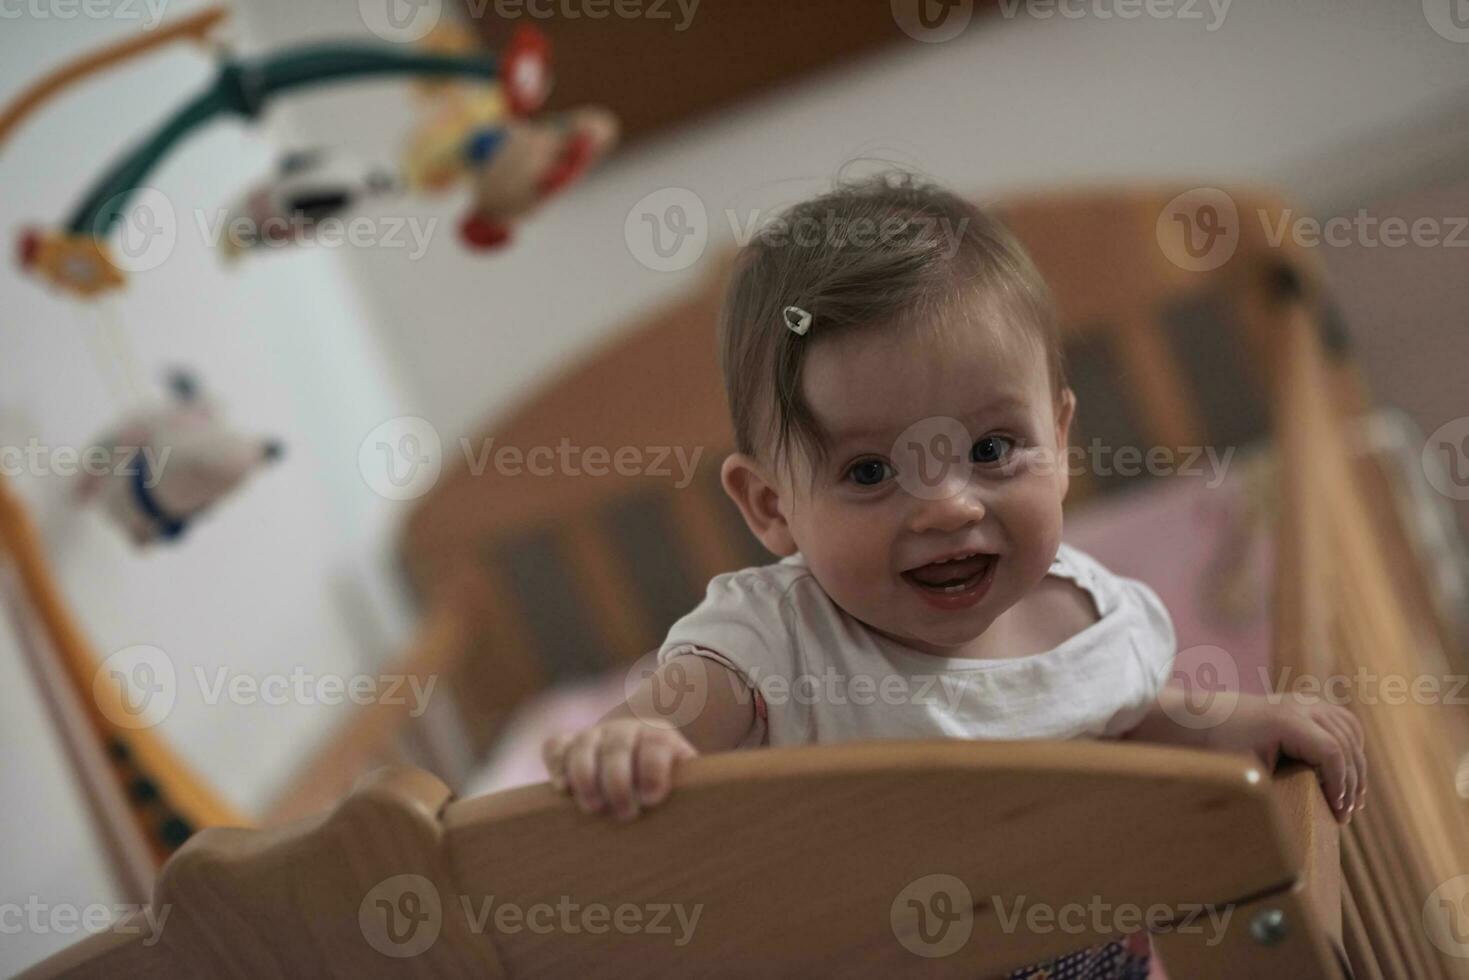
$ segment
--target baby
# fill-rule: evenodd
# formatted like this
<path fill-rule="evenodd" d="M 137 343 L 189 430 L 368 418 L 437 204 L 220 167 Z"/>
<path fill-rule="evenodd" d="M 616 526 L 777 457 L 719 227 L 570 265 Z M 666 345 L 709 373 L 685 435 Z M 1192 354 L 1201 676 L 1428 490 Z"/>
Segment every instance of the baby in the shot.
<path fill-rule="evenodd" d="M 702 603 L 673 626 L 658 653 L 658 667 L 624 703 L 586 731 L 550 739 L 543 750 L 551 780 L 585 811 L 629 819 L 666 798 L 680 760 L 735 748 L 873 739 L 1016 739 L 1131 738 L 1257 753 L 1271 766 L 1281 753 L 1319 767 L 1327 799 L 1343 823 L 1362 802 L 1366 771 L 1360 726 L 1351 713 L 1333 705 L 1243 697 L 1225 722 L 1206 728 L 1178 724 L 1183 691 L 1165 686 L 1176 650 L 1171 620 L 1155 594 L 1060 541 L 1068 474 L 1063 457 L 1077 401 L 1067 386 L 1055 316 L 1046 287 L 1022 247 L 997 220 L 954 195 L 899 173 L 845 186 L 794 208 L 762 231 L 739 255 L 720 322 L 721 360 L 738 450 L 723 463 L 722 484 L 756 537 L 782 561 L 714 578 Z M 1146 977 L 1146 944 L 1111 943 L 1066 959 L 1065 976 Z"/>

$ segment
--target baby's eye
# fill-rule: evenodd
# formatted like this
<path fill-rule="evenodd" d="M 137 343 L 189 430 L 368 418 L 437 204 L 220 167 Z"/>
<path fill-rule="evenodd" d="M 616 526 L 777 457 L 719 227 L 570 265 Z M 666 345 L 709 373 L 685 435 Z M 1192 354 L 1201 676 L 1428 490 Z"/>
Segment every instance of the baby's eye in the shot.
<path fill-rule="evenodd" d="M 1000 435 L 988 435 L 977 440 L 972 446 L 970 455 L 973 462 L 980 464 L 993 464 L 1003 461 L 1015 448 L 1014 440 Z"/>
<path fill-rule="evenodd" d="M 868 459 L 859 461 L 850 466 L 847 472 L 847 478 L 859 486 L 868 487 L 877 486 L 892 475 L 891 467 L 881 459 Z"/>

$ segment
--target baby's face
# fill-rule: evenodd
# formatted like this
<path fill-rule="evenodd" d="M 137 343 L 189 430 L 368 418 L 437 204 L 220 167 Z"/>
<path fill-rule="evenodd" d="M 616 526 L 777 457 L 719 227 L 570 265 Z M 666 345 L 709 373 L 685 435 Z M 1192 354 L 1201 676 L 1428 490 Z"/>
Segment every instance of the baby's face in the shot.
<path fill-rule="evenodd" d="M 973 641 L 1045 577 L 1059 547 L 1067 480 L 1063 454 L 1073 401 L 1053 394 L 1044 353 L 1019 327 L 974 325 L 955 330 L 941 342 L 919 330 L 872 331 L 812 349 L 804 370 L 804 392 L 810 407 L 830 437 L 827 459 L 817 464 L 797 450 L 780 488 L 782 508 L 793 539 L 827 594 L 850 615 L 910 647 L 938 654 L 985 655 Z"/>

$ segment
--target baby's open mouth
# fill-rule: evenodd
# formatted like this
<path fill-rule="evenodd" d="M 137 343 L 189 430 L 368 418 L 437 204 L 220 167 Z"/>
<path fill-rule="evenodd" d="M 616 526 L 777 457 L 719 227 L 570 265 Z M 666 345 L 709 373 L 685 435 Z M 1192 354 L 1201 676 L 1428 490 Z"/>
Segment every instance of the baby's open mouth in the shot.
<path fill-rule="evenodd" d="M 976 552 L 941 561 L 932 562 L 903 572 L 902 576 L 921 589 L 943 595 L 959 595 L 974 589 L 987 576 L 998 556 Z"/>

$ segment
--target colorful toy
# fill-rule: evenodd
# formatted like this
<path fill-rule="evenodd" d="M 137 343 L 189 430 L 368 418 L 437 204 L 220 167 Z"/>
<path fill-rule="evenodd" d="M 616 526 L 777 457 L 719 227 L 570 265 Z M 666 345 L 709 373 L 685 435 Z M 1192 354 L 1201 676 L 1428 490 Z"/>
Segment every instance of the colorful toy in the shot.
<path fill-rule="evenodd" d="M 389 168 L 364 164 L 336 150 L 317 148 L 291 152 L 281 159 L 274 177 L 250 189 L 227 213 L 220 242 L 226 259 L 233 259 L 246 250 L 309 241 L 323 219 L 345 215 L 366 199 L 388 195 L 401 190 L 401 182 Z"/>
<path fill-rule="evenodd" d="M 176 372 L 171 379 L 172 399 L 168 404 L 135 415 L 96 443 L 110 462 L 103 472 L 89 471 L 77 491 L 80 500 L 97 504 L 139 545 L 178 538 L 195 518 L 235 489 L 253 471 L 281 457 L 282 447 L 278 441 L 246 436 L 225 426 L 218 408 L 200 395 L 196 382 L 187 373 Z"/>
<path fill-rule="evenodd" d="M 277 96 L 321 84 L 388 75 L 414 78 L 424 98 L 429 122 L 413 136 L 399 167 L 365 166 L 327 147 L 288 154 L 271 176 L 245 193 L 229 213 L 257 231 L 254 238 L 226 240 L 224 254 L 308 240 L 326 217 L 343 216 L 369 197 L 401 190 L 436 192 L 463 185 L 474 201 L 462 228 L 464 243 L 479 249 L 507 241 L 511 225 L 587 170 L 612 147 L 616 123 L 605 110 L 583 109 L 543 120 L 531 118 L 546 102 L 551 83 L 549 44 L 534 28 L 521 26 L 499 57 L 483 51 L 469 32 L 443 31 L 428 37 L 422 49 L 323 43 L 239 59 L 220 46 L 217 77 L 102 173 L 58 227 L 25 230 L 18 238 L 21 267 L 66 294 L 87 299 L 104 298 L 126 284 L 125 270 L 115 261 L 108 239 L 126 217 L 140 217 L 135 198 L 158 162 L 189 134 L 224 115 L 254 121 Z M 248 822 L 184 764 L 154 730 L 135 729 L 130 690 L 85 641 L 61 599 L 36 528 L 19 498 L 0 480 L 0 553 L 13 560 L 24 595 L 43 627 L 49 649 L 31 658 L 44 671 L 76 768 L 86 774 L 89 798 L 135 901 L 147 899 L 152 870 L 199 828 Z M 234 432 L 186 375 L 177 375 L 170 403 L 134 414 L 97 444 L 106 471 L 82 477 L 78 497 L 100 508 L 138 544 L 178 539 L 192 520 L 224 498 L 256 470 L 281 455 L 280 444 Z M 225 8 L 211 8 L 80 58 L 34 83 L 0 112 L 0 149 L 21 123 L 57 94 L 109 68 L 178 41 L 214 44 L 213 31 L 228 16 Z M 121 366 L 137 396 L 137 362 L 114 315 L 88 334 L 104 376 Z M 281 239 L 271 230 L 284 221 Z"/>
<path fill-rule="evenodd" d="M 174 112 L 154 133 L 121 158 L 91 188 L 60 229 L 24 231 L 18 254 L 22 266 L 59 288 L 81 297 L 93 297 L 121 287 L 126 277 L 112 257 L 107 240 L 151 170 L 186 135 L 224 114 L 253 120 L 280 94 L 333 81 L 384 75 L 406 75 L 435 82 L 424 89 L 433 119 L 412 142 L 404 161 L 405 183 L 413 190 L 439 190 L 469 178 L 475 203 L 463 226 L 463 239 L 474 248 L 505 242 L 509 224 L 590 167 L 611 147 L 617 127 L 603 110 L 584 110 L 541 124 L 526 118 L 543 106 L 551 85 L 549 44 L 534 27 L 521 26 L 499 58 L 476 49 L 465 32 L 443 31 L 420 51 L 349 44 L 310 45 L 243 60 L 224 55 L 214 83 Z M 332 184 L 330 153 L 319 150 L 287 157 L 275 178 L 245 196 L 236 213 L 285 226 L 283 241 L 304 240 L 324 214 L 341 214 L 369 193 L 380 193 L 395 185 L 390 173 Z M 47 77 L 22 94 L 0 117 L 0 143 L 26 117 L 57 92 L 105 68 L 177 39 L 204 41 L 225 13 L 212 9 L 156 32 L 152 37 L 111 46 Z M 313 172 L 328 179 L 326 193 L 299 195 L 291 189 Z M 228 255 L 267 239 L 260 235 L 245 246 L 227 248 Z"/>
<path fill-rule="evenodd" d="M 434 101 L 432 115 L 411 139 L 402 164 L 404 180 L 415 191 L 433 194 L 465 182 L 471 186 L 472 207 L 460 225 L 461 239 L 469 247 L 479 249 L 497 248 L 509 240 L 511 226 L 597 164 L 614 146 L 618 133 L 617 118 L 604 108 L 586 107 L 540 119 L 527 118 L 550 92 L 549 53 L 544 38 L 535 31 L 518 31 L 506 51 L 505 84 L 495 87 L 461 85 L 428 93 Z M 463 46 L 447 31 L 437 43 L 450 51 Z"/>

